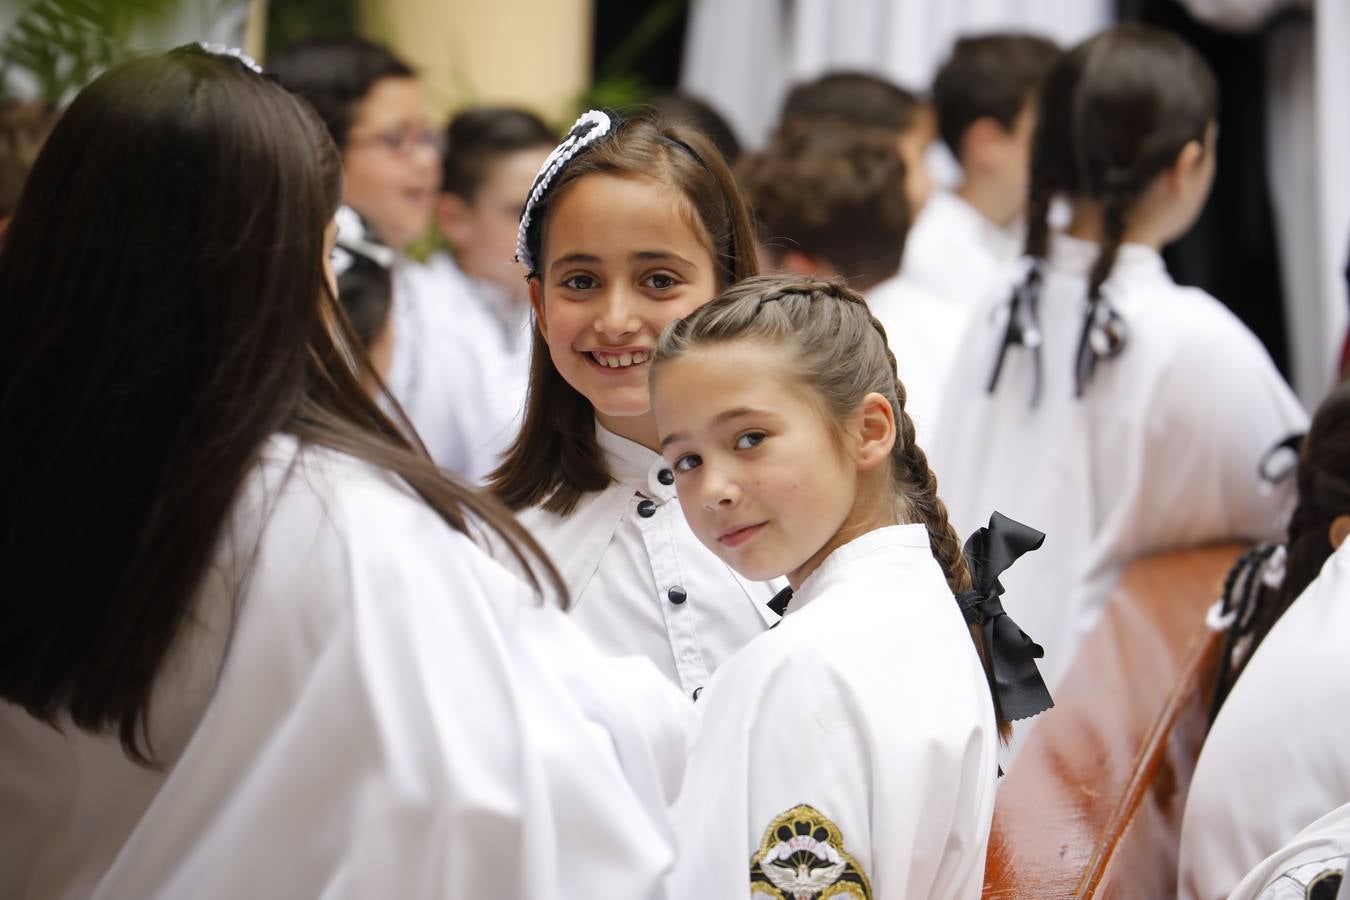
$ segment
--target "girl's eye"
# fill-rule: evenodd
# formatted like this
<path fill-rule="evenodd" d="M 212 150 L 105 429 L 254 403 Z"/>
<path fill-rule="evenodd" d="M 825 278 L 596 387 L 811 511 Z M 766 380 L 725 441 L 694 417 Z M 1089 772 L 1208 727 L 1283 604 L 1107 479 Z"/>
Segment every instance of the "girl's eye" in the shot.
<path fill-rule="evenodd" d="M 673 276 L 666 273 L 656 273 L 649 276 L 645 281 L 646 285 L 657 290 L 667 290 L 678 285 L 680 282 Z"/>
<path fill-rule="evenodd" d="M 748 432 L 739 436 L 735 443 L 735 449 L 740 450 L 749 450 L 760 444 L 765 439 L 766 435 L 761 432 Z"/>
<path fill-rule="evenodd" d="M 695 454 L 687 454 L 677 459 L 672 467 L 678 472 L 688 472 L 698 467 L 701 463 L 701 457 Z"/>
<path fill-rule="evenodd" d="M 598 283 L 596 279 L 589 275 L 581 274 L 570 276 L 562 280 L 561 285 L 566 288 L 578 291 L 582 291 L 594 288 Z"/>

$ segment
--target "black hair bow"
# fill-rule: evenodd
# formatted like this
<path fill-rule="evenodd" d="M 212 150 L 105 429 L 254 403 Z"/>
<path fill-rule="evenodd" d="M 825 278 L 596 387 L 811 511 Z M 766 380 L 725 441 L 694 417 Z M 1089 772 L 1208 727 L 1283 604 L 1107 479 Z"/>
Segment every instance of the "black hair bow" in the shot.
<path fill-rule="evenodd" d="M 1021 555 L 1041 547 L 1046 535 L 994 511 L 987 527 L 980 528 L 965 542 L 964 553 L 972 579 L 972 587 L 958 595 L 957 599 L 966 622 L 980 627 L 993 676 L 994 687 L 1003 718 L 1011 722 L 1033 716 L 1053 706 L 1053 701 L 1034 661 L 1044 655 L 1043 649 L 1028 637 L 1003 610 L 1000 598 L 1004 591 L 998 577 Z"/>

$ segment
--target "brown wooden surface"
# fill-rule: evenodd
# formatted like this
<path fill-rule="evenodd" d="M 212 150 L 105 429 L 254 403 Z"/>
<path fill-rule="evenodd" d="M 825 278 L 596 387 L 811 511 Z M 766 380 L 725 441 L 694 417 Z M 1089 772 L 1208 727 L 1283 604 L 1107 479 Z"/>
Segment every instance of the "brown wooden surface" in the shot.
<path fill-rule="evenodd" d="M 1186 794 L 1205 729 L 1208 699 L 1216 669 L 1220 641 L 1204 624 L 1205 612 L 1219 593 L 1224 574 L 1242 549 L 1236 545 L 1192 549 L 1145 558 L 1129 566 L 1094 631 L 1088 635 L 1055 695 L 1056 704 L 1031 731 L 999 789 L 984 885 L 986 898 L 1165 898 L 1174 896 L 1180 823 Z"/>

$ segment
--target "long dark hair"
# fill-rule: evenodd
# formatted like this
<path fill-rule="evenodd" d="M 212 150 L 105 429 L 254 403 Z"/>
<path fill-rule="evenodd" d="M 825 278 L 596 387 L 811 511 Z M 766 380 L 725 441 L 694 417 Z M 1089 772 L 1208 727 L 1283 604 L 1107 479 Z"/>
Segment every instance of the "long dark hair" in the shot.
<path fill-rule="evenodd" d="M 650 177 L 676 189 L 687 199 L 710 241 L 718 290 L 757 272 L 754 240 L 747 208 L 734 178 L 716 148 L 701 134 L 689 128 L 648 119 L 620 120 L 609 135 L 583 149 L 569 161 L 534 208 L 526 244 L 536 267 L 543 263 L 549 213 L 573 183 L 592 173 Z M 595 416 L 592 404 L 560 375 L 551 359 L 546 343 L 536 328 L 533 338 L 529 384 L 522 428 L 500 466 L 490 476 L 490 489 L 509 507 L 516 510 L 539 505 L 550 512 L 570 513 L 585 493 L 605 489 L 611 480 L 595 435 Z"/>
<path fill-rule="evenodd" d="M 1115 263 L 1130 214 L 1153 179 L 1173 164 L 1186 144 L 1198 140 L 1203 148 L 1207 129 L 1217 118 L 1217 86 L 1212 72 L 1198 53 L 1179 37 L 1167 31 L 1133 24 L 1111 27 L 1073 48 L 1051 69 L 1040 91 L 1038 120 L 1033 139 L 1024 254 L 1040 262 L 1048 253 L 1050 209 L 1057 196 L 1097 201 L 1102 209 L 1103 241 L 1089 276 L 1087 316 L 1092 316 Z M 1014 295 L 1032 296 L 1040 289 L 1040 267 L 1034 264 Z"/>
<path fill-rule="evenodd" d="M 1350 514 L 1350 382 L 1341 384 L 1324 400 L 1314 416 L 1308 434 L 1303 438 L 1295 471 L 1298 497 L 1282 546 L 1264 544 L 1244 553 L 1225 579 L 1222 601 L 1224 611 L 1234 615 L 1227 632 L 1211 712 L 1212 720 L 1241 671 L 1278 620 L 1317 577 L 1333 550 L 1329 534 L 1334 519 Z M 1267 584 L 1264 576 L 1273 559 L 1282 557 L 1283 576 L 1274 587 Z"/>
<path fill-rule="evenodd" d="M 66 715 L 82 730 L 116 730 L 129 757 L 151 763 L 148 722 L 152 687 L 191 611 L 237 492 L 269 436 L 281 432 L 361 458 L 398 475 L 451 527 L 464 532 L 469 515 L 500 532 L 526 568 L 539 551 L 501 506 L 443 478 L 425 454 L 413 448 L 360 384 L 374 373 L 324 278 L 324 233 L 341 195 L 340 161 L 323 125 L 308 106 L 239 62 L 192 46 L 115 66 L 88 86 L 63 115 L 38 158 L 0 252 L 0 548 L 5 582 L 0 613 L 0 696 L 50 724 Z"/>
<path fill-rule="evenodd" d="M 897 432 L 888 470 L 896 501 L 906 520 L 925 526 L 931 549 L 954 596 L 971 587 L 971 576 L 964 557 L 963 545 L 949 521 L 947 508 L 937 492 L 937 479 L 915 437 L 915 427 L 905 408 L 906 392 L 883 326 L 872 314 L 864 298 L 839 281 L 819 281 L 791 276 L 761 276 L 742 281 L 666 329 L 653 357 L 653 378 L 660 366 L 700 346 L 750 339 L 769 343 L 780 349 L 786 362 L 821 401 L 821 406 L 838 422 L 852 416 L 867 395 L 874 392 L 886 397 L 894 414 Z M 984 665 L 1001 737 L 1007 740 L 1011 727 L 1003 718 L 981 629 L 973 624 L 967 628 Z"/>

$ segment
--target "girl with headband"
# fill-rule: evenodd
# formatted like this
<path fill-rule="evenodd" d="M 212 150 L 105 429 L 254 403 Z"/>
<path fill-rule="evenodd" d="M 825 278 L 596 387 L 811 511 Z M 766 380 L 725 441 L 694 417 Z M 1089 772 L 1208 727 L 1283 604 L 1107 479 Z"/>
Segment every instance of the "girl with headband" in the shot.
<path fill-rule="evenodd" d="M 698 543 L 681 513 L 672 472 L 659 455 L 647 387 L 651 356 L 663 329 L 755 270 L 753 235 L 741 193 L 717 150 L 698 132 L 649 120 L 620 120 L 601 110 L 584 114 L 546 161 L 527 199 L 519 230 L 518 259 L 525 266 L 536 325 L 526 408 L 520 433 L 491 479 L 491 489 L 513 510 L 556 561 L 573 598 L 572 616 L 605 653 L 648 656 L 692 699 L 722 661 L 779 617 L 769 607 L 776 588 L 742 578 Z"/>

